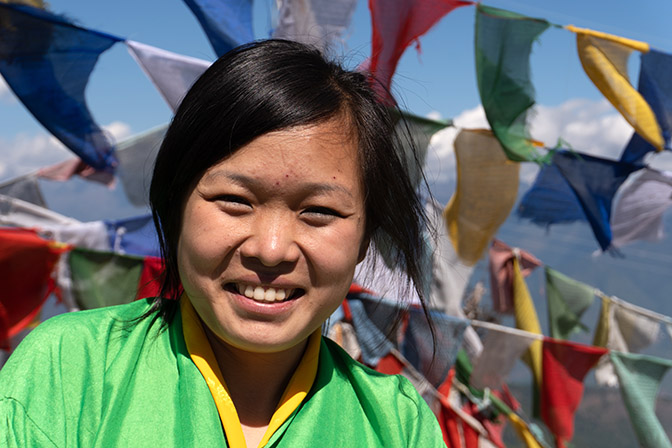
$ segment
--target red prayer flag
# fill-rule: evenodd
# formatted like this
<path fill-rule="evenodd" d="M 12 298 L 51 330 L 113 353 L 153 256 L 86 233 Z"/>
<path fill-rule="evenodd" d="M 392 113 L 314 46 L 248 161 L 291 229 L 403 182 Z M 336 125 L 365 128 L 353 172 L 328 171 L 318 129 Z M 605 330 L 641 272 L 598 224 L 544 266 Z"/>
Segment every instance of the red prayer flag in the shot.
<path fill-rule="evenodd" d="M 372 18 L 372 52 L 369 69 L 372 74 L 378 82 L 374 82 L 374 87 L 389 105 L 395 103 L 388 93 L 396 66 L 404 51 L 411 43 L 425 33 L 445 15 L 458 7 L 474 4 L 470 1 L 454 0 L 368 0 Z"/>
<path fill-rule="evenodd" d="M 51 242 L 40 237 L 32 230 L 12 228 L 0 229 L 0 281 L 3 286 L 3 291 L 0 297 L 0 348 L 9 349 L 9 340 L 31 323 L 41 308 L 48 295 L 55 289 L 55 283 L 50 276 L 61 254 L 71 248 L 67 245 Z"/>
<path fill-rule="evenodd" d="M 161 280 L 164 269 L 164 266 L 160 257 L 147 256 L 149 257 L 145 257 L 143 267 L 138 284 L 136 299 L 137 300 L 150 297 L 158 297 L 161 289 Z"/>
<path fill-rule="evenodd" d="M 543 375 L 541 400 L 542 418 L 556 438 L 556 447 L 561 448 L 565 447 L 565 443 L 573 438 L 574 424 L 574 414 L 578 407 L 583 393 L 583 379 L 589 371 L 608 350 L 604 348 L 582 345 L 566 341 L 545 338 L 543 342 L 542 369 Z"/>

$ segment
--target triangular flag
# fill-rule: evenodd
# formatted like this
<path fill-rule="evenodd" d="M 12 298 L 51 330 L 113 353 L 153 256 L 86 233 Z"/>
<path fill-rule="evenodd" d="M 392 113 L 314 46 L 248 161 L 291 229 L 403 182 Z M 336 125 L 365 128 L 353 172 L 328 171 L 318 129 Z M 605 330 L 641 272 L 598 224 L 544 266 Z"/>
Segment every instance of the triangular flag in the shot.
<path fill-rule="evenodd" d="M 554 153 L 553 161 L 574 192 L 580 203 L 602 250 L 606 250 L 610 248 L 612 237 L 610 223 L 613 198 L 619 188 L 630 174 L 642 168 L 642 166 L 609 160 L 583 154 L 574 153 L 559 150 Z"/>
<path fill-rule="evenodd" d="M 514 257 L 513 264 L 513 273 L 514 315 L 517 328 L 535 334 L 542 334 L 536 310 L 521 272 L 518 260 Z M 533 416 L 539 416 L 539 393 L 542 382 L 542 340 L 536 340 L 531 343 L 523 359 L 530 368 L 533 376 Z"/>
<path fill-rule="evenodd" d="M 116 164 L 112 145 L 105 134 L 94 121 L 85 102 L 85 89 L 90 75 L 100 54 L 122 39 L 117 37 L 77 27 L 59 16 L 30 6 L 0 3 L 0 8 L 5 24 L 2 29 L 0 44 L 0 71 L 10 87 L 26 107 L 44 127 L 89 165 L 98 170 L 112 170 Z"/>
<path fill-rule="evenodd" d="M 546 292 L 548 304 L 549 324 L 551 337 L 557 339 L 568 339 L 571 334 L 578 331 L 588 331 L 587 327 L 579 319 L 592 303 L 595 295 L 594 288 L 571 278 L 546 266 L 545 268 Z"/>
<path fill-rule="evenodd" d="M 489 131 L 477 130 L 462 130 L 457 136 L 454 143 L 457 162 L 457 188 L 446 207 L 444 213 L 447 229 L 458 256 L 466 265 L 474 265 L 480 258 L 499 227 L 508 217 L 517 197 L 519 173 L 519 164 L 510 162 L 506 157 L 499 144 Z"/>
<path fill-rule="evenodd" d="M 652 110 L 645 100 L 634 88 L 629 81 L 627 64 L 630 54 L 634 50 L 644 53 L 649 52 L 649 45 L 645 43 L 591 30 L 568 26 L 565 28 L 577 34 L 577 51 L 583 67 L 589 78 L 602 93 L 633 127 L 637 133 L 650 143 L 658 150 L 662 150 L 664 143 L 660 127 Z"/>
<path fill-rule="evenodd" d="M 515 254 L 513 249 L 498 239 L 494 239 L 489 251 L 489 267 L 491 290 L 491 294 L 494 310 L 500 313 L 513 313 L 513 257 L 518 258 L 523 277 L 527 277 L 535 268 L 542 265 L 541 261 L 529 252 L 520 249 L 516 249 Z"/>
<path fill-rule="evenodd" d="M 472 1 L 450 0 L 369 0 L 369 6 L 372 22 L 372 44 L 369 69 L 377 81 L 373 86 L 380 91 L 381 98 L 387 99 L 388 103 L 393 101 L 388 95 L 392 78 L 398 62 L 406 48 L 415 40 L 425 33 L 445 15 L 458 7 L 472 4 Z"/>
<path fill-rule="evenodd" d="M 475 43 L 477 81 L 482 104 L 488 121 L 495 135 L 500 142 L 508 158 L 515 161 L 540 160 L 541 156 L 531 141 L 527 126 L 528 111 L 535 104 L 534 91 L 531 80 L 529 59 L 533 43 L 550 25 L 547 21 L 527 17 L 511 12 L 484 6 L 479 3 L 476 10 Z"/>
<path fill-rule="evenodd" d="M 641 54 L 641 60 L 638 91 L 650 106 L 654 113 L 661 129 L 666 148 L 669 148 L 672 131 L 672 83 L 668 74 L 672 71 L 672 55 L 664 53 L 652 49 L 648 53 Z M 621 161 L 632 163 L 640 162 L 647 153 L 657 149 L 636 133 L 635 133 L 621 156 Z"/>
<path fill-rule="evenodd" d="M 583 379 L 588 372 L 608 350 L 603 348 L 581 345 L 565 341 L 553 340 L 546 338 L 543 342 L 543 381 L 541 401 L 542 417 L 544 421 L 556 438 L 557 448 L 565 448 L 565 443 L 572 439 L 574 431 L 574 416 L 583 395 Z"/>
<path fill-rule="evenodd" d="M 69 250 L 69 246 L 48 241 L 38 236 L 35 232 L 24 229 L 0 229 L 0 281 L 3 286 L 3 292 L 0 296 L 0 348 L 9 349 L 9 339 L 21 331 L 35 319 L 48 295 L 54 290 L 55 284 L 51 276 L 57 262 L 63 252 Z"/>
<path fill-rule="evenodd" d="M 610 357 L 618 377 L 621 388 L 621 393 L 641 447 L 671 448 L 672 444 L 666 434 L 655 413 L 655 403 L 661 381 L 666 372 L 672 365 L 672 361 L 649 356 L 623 353 L 612 351 Z"/>
<path fill-rule="evenodd" d="M 196 17 L 207 36 L 217 56 L 221 56 L 239 45 L 253 41 L 254 37 L 252 22 L 252 0 L 183 0 Z"/>
<path fill-rule="evenodd" d="M 324 52 L 331 48 L 333 42 L 341 39 L 344 32 L 349 26 L 356 4 L 356 0 L 279 0 L 278 23 L 273 33 L 273 38 L 292 40 L 315 46 Z"/>
<path fill-rule="evenodd" d="M 471 377 L 471 384 L 477 388 L 482 389 L 487 387 L 491 389 L 498 389 L 502 387 L 506 378 L 513 368 L 516 361 L 528 348 L 535 339 L 522 335 L 500 331 L 489 330 L 483 341 L 483 350 L 481 354 L 474 362 L 474 366 Z"/>
<path fill-rule="evenodd" d="M 149 190 L 155 159 L 167 129 L 167 125 L 163 125 L 139 135 L 123 141 L 118 144 L 117 151 L 119 166 L 117 173 L 121 181 L 125 193 L 130 203 L 140 207 L 149 205 Z"/>
<path fill-rule="evenodd" d="M 614 206 L 611 225 L 613 235 L 612 246 L 621 247 L 636 240 L 655 241 L 661 240 L 663 236 L 663 214 L 672 204 L 672 173 L 655 171 L 649 168 L 644 168 L 639 176 L 633 181 L 622 189 L 618 201 Z"/>
<path fill-rule="evenodd" d="M 174 53 L 134 41 L 126 40 L 126 45 L 130 53 L 160 93 L 174 113 L 181 101 L 191 86 L 211 64 L 207 61 Z"/>

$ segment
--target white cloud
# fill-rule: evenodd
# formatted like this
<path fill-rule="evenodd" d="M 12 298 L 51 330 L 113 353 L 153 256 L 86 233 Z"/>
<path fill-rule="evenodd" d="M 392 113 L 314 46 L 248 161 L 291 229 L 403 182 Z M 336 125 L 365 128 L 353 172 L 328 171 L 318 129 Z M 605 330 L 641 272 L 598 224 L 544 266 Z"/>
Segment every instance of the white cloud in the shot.
<path fill-rule="evenodd" d="M 10 139 L 0 139 L 0 179 L 7 180 L 68 159 L 75 155 L 51 134 L 42 133 L 36 135 L 18 134 Z M 120 122 L 114 122 L 102 127 L 117 141 L 123 140 L 131 134 L 131 130 L 128 124 Z"/>

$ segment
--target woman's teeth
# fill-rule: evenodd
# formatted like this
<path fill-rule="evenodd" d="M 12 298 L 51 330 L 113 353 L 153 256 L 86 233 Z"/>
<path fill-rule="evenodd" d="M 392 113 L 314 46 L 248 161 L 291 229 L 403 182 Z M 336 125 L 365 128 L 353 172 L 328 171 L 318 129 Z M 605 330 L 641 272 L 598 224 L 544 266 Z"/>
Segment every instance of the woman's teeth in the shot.
<path fill-rule="evenodd" d="M 239 283 L 238 288 L 239 293 L 250 299 L 263 302 L 272 302 L 281 301 L 290 296 L 291 290 L 271 288 L 264 288 L 260 286 L 240 285 Z"/>

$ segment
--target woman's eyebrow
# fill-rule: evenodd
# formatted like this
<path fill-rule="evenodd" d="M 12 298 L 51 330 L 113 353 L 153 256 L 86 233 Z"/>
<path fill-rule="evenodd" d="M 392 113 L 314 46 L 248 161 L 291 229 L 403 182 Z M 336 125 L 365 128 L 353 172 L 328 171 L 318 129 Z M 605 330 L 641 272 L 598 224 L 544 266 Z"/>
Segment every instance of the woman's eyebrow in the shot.
<path fill-rule="evenodd" d="M 240 185 L 255 189 L 261 189 L 265 188 L 264 183 L 256 178 L 222 169 L 211 172 L 205 175 L 202 181 L 206 185 L 220 177 L 224 177 L 228 180 Z M 355 198 L 352 192 L 341 184 L 329 182 L 307 182 L 302 184 L 302 187 L 310 191 L 312 195 L 335 193 L 341 192 L 351 198 Z"/>

